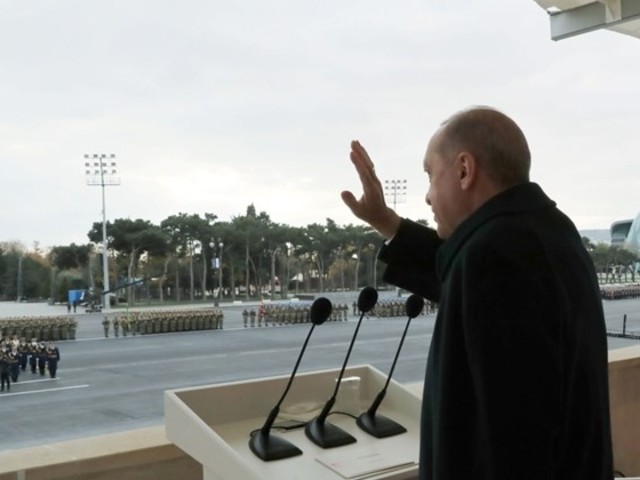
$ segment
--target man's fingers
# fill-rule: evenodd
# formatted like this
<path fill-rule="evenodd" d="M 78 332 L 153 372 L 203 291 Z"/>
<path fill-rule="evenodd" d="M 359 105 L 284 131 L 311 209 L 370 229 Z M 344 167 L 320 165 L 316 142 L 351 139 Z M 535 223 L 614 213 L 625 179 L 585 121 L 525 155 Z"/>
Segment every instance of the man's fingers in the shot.
<path fill-rule="evenodd" d="M 382 195 L 382 186 L 373 168 L 367 166 L 365 161 L 354 152 L 351 152 L 351 158 L 360 179 L 362 185 L 364 196 L 371 200 Z"/>
<path fill-rule="evenodd" d="M 392 238 L 397 230 L 401 218 L 386 206 L 382 185 L 375 172 L 374 165 L 365 149 L 358 141 L 354 140 L 351 144 L 350 158 L 357 172 L 361 182 L 363 191 L 362 196 L 358 199 L 349 191 L 341 191 L 341 197 L 343 201 L 356 217 L 368 223 L 380 233 L 384 238 Z"/>
<path fill-rule="evenodd" d="M 348 191 L 345 191 L 341 192 L 341 197 L 343 201 L 351 211 L 355 214 L 359 209 L 359 205 L 358 201 L 352 193 L 352 192 Z"/>
<path fill-rule="evenodd" d="M 359 141 L 355 140 L 351 142 L 352 154 L 352 161 L 354 154 L 362 163 L 364 167 L 374 170 L 374 165 L 368 154 L 364 148 Z"/>

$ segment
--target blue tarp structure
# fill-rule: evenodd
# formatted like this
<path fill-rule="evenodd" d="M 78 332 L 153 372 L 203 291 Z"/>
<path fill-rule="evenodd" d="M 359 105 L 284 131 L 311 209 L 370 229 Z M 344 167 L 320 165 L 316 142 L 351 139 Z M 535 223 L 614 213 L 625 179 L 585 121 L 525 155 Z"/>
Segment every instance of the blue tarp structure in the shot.
<path fill-rule="evenodd" d="M 68 300 L 69 304 L 73 305 L 74 303 L 79 305 L 80 304 L 84 301 L 85 297 L 86 290 L 69 290 L 68 293 Z"/>

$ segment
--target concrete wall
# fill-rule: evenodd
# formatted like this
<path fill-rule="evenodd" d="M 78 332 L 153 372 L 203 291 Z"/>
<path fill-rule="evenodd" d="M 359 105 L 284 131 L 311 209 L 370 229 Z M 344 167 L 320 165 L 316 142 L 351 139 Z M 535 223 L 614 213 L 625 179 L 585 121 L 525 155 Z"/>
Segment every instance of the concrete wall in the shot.
<path fill-rule="evenodd" d="M 110 480 L 115 479 L 138 480 L 203 480 L 201 466 L 165 438 L 164 425 L 101 436 L 0 453 L 0 480 Z M 615 468 L 628 477 L 640 475 L 640 346 L 609 351 L 609 364 L 611 407 Z M 416 395 L 421 395 L 422 384 L 409 385 Z"/>
<path fill-rule="evenodd" d="M 615 469 L 627 477 L 634 476 L 640 476 L 640 346 L 636 346 L 609 351 L 609 370 L 610 400 Z"/>
<path fill-rule="evenodd" d="M 112 480 L 116 479 L 137 480 L 202 480 L 202 469 L 200 465 L 175 446 L 169 443 L 165 436 L 164 425 L 119 433 L 80 439 L 20 450 L 7 451 L 0 453 L 0 480 Z"/>

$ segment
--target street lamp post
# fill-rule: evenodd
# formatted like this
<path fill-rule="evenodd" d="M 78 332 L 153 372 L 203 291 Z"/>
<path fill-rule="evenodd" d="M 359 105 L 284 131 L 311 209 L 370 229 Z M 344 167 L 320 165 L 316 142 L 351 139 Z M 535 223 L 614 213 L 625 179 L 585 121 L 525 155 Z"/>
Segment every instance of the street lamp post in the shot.
<path fill-rule="evenodd" d="M 85 154 L 85 172 L 87 185 L 92 186 L 102 186 L 102 243 L 103 277 L 103 309 L 110 309 L 110 302 L 106 292 L 110 291 L 109 282 L 108 257 L 107 247 L 106 216 L 105 186 L 115 186 L 120 185 L 120 178 L 118 175 L 114 154 Z"/>
<path fill-rule="evenodd" d="M 393 209 L 395 212 L 397 203 L 402 203 L 406 202 L 407 188 L 407 179 L 395 179 L 393 180 L 385 180 L 384 185 L 384 195 L 393 203 Z"/>
<path fill-rule="evenodd" d="M 18 268 L 17 285 L 17 289 L 16 294 L 17 302 L 21 302 L 23 295 L 23 267 L 24 253 L 20 253 L 20 255 L 18 258 Z"/>
<path fill-rule="evenodd" d="M 218 244 L 219 250 L 219 256 L 218 277 L 218 297 L 219 301 L 222 300 L 222 260 L 223 248 L 224 244 L 223 243 L 220 239 Z"/>
<path fill-rule="evenodd" d="M 214 256 L 211 261 L 212 267 L 213 269 L 217 269 L 218 273 L 218 295 L 214 299 L 214 305 L 218 307 L 219 302 L 222 298 L 222 257 L 224 242 L 220 239 L 218 239 L 217 246 L 213 238 L 209 244 L 209 245 L 214 253 Z M 217 247 L 218 256 L 215 256 L 216 245 Z"/>
<path fill-rule="evenodd" d="M 270 257 L 270 280 L 269 284 L 270 292 L 270 299 L 275 301 L 276 287 L 276 260 L 281 251 L 280 247 L 275 247 L 277 248 L 268 250 Z"/>

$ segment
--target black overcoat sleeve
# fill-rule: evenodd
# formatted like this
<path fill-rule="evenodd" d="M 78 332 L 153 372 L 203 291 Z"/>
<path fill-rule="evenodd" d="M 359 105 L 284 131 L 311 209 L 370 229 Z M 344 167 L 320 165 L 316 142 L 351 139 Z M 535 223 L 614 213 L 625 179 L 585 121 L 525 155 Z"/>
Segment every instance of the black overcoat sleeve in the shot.
<path fill-rule="evenodd" d="M 403 219 L 397 232 L 393 239 L 381 249 L 379 259 L 387 265 L 383 278 L 387 282 L 438 303 L 440 296 L 440 286 L 437 278 L 435 264 L 436 251 L 442 243 L 435 230 L 424 226 L 407 219 Z"/>

